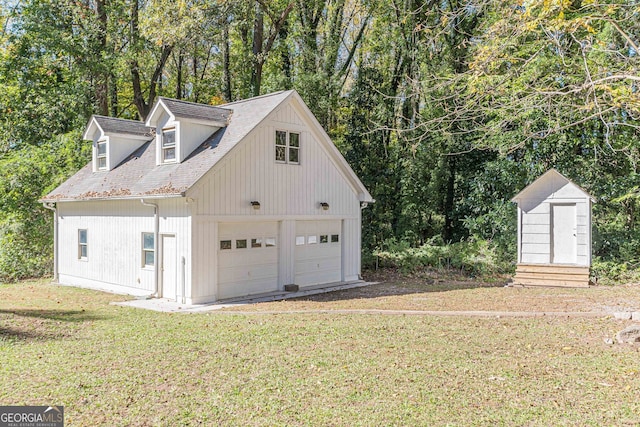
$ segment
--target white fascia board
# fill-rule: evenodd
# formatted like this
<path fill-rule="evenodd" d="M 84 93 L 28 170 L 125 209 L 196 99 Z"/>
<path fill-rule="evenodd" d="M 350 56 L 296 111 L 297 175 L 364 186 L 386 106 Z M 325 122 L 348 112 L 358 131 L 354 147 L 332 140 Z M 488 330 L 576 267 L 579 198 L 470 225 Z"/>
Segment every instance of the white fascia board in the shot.
<path fill-rule="evenodd" d="M 159 112 L 159 109 L 162 108 L 162 110 L 170 116 L 170 121 L 175 121 L 176 119 L 175 117 L 160 98 L 156 103 L 152 109 L 145 122 L 145 126 L 153 128 L 156 128 L 156 121 L 157 121 L 156 117 Z"/>
<path fill-rule="evenodd" d="M 102 137 L 104 134 L 104 132 L 93 115 L 92 116 L 89 121 L 83 134 L 83 140 L 89 140 L 93 141 L 96 131 L 100 132 Z"/>

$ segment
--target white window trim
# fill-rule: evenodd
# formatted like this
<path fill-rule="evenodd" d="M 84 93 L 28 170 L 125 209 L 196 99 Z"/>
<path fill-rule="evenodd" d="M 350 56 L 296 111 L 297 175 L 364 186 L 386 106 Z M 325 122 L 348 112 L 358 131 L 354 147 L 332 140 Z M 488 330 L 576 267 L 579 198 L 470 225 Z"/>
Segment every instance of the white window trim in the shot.
<path fill-rule="evenodd" d="M 274 133 L 274 159 L 276 163 L 283 164 L 300 165 L 300 154 L 301 148 L 302 132 L 283 129 L 276 129 Z M 276 157 L 277 147 L 285 147 L 285 160 L 277 160 Z M 298 134 L 298 146 L 293 148 L 290 144 L 290 134 Z M 278 132 L 284 132 L 286 136 L 285 139 L 285 145 L 278 144 L 277 136 Z M 298 153 L 298 161 L 290 161 L 290 149 L 296 149 Z"/>
<path fill-rule="evenodd" d="M 177 131 L 177 126 L 168 126 L 170 127 L 163 128 L 160 135 L 160 148 L 161 152 L 160 155 L 161 159 L 161 163 L 164 164 L 176 163 L 178 158 L 177 145 L 178 134 Z M 164 136 L 165 132 L 168 132 L 173 130 L 174 134 L 174 140 L 173 145 L 165 146 L 164 143 Z M 174 152 L 174 158 L 167 160 L 165 157 L 165 150 L 169 149 L 173 148 Z"/>
<path fill-rule="evenodd" d="M 102 139 L 97 141 L 96 146 L 96 170 L 107 170 L 108 168 L 107 155 L 108 148 L 107 141 L 106 139 Z M 105 151 L 104 154 L 100 154 L 99 151 L 99 146 L 103 143 L 105 147 Z M 104 159 L 104 167 L 100 167 L 100 159 Z"/>
<path fill-rule="evenodd" d="M 153 232 L 141 232 L 141 257 L 142 255 L 141 263 L 142 267 L 147 269 L 151 269 L 155 268 L 155 265 L 157 261 L 156 259 L 155 244 L 154 240 L 154 245 L 152 249 L 145 249 L 144 244 L 144 240 L 145 234 L 152 235 L 155 240 L 155 236 Z M 146 252 L 152 252 L 154 260 L 153 259 L 154 264 L 152 265 L 146 263 Z"/>
<path fill-rule="evenodd" d="M 85 229 L 78 229 L 77 235 L 78 247 L 78 259 L 82 261 L 87 261 L 88 257 L 88 231 L 85 227 Z M 83 230 L 85 234 L 85 243 L 81 243 L 80 240 L 80 234 Z M 82 254 L 82 247 L 83 247 L 87 248 L 85 250 L 86 254 L 84 257 Z"/>

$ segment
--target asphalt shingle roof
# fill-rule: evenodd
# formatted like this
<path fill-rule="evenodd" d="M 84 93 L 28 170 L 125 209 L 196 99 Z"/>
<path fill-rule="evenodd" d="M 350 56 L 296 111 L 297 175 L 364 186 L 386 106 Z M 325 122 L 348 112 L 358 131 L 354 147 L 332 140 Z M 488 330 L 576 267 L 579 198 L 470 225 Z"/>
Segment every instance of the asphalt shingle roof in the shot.
<path fill-rule="evenodd" d="M 209 137 L 181 163 L 156 165 L 155 139 L 151 138 L 137 149 L 116 167 L 109 171 L 93 171 L 91 162 L 41 200 L 47 202 L 117 198 L 133 198 L 157 196 L 181 196 L 201 178 L 228 152 L 267 117 L 276 107 L 291 95 L 294 91 L 284 91 L 216 107 L 206 106 L 201 110 L 196 110 L 201 114 L 208 110 L 211 114 L 217 114 L 218 110 L 223 110 L 229 119 L 226 127 L 221 128 Z M 117 123 L 118 130 L 131 125 L 132 131 L 140 131 L 140 126 L 147 128 L 140 122 L 112 119 L 117 121 L 132 122 L 127 124 Z M 176 102 L 180 104 L 186 104 L 182 101 Z"/>
<path fill-rule="evenodd" d="M 109 133 L 128 134 L 140 136 L 146 136 L 150 137 L 153 136 L 153 130 L 145 125 L 144 123 L 138 121 L 115 118 L 95 115 L 93 117 L 104 132 L 105 133 Z"/>
<path fill-rule="evenodd" d="M 159 99 L 169 110 L 176 118 L 182 118 L 222 122 L 226 122 L 231 114 L 231 110 L 220 106 L 213 106 L 204 104 L 200 104 L 167 98 L 161 97 Z"/>

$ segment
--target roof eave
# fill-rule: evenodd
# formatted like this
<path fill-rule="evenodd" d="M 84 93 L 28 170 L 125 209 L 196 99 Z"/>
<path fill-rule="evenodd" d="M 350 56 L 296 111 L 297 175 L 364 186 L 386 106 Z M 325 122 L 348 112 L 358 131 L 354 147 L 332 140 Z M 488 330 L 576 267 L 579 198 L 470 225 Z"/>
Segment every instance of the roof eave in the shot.
<path fill-rule="evenodd" d="M 155 199 L 178 198 L 182 198 L 186 197 L 186 190 L 179 193 L 163 194 L 141 194 L 124 196 L 104 197 L 76 198 L 43 198 L 38 200 L 39 203 L 47 203 L 70 202 L 104 201 L 123 200 L 137 200 L 141 198 L 146 199 Z"/>
<path fill-rule="evenodd" d="M 210 119 L 201 119 L 193 118 L 186 116 L 174 115 L 175 120 L 181 121 L 183 120 L 190 123 L 197 124 L 205 125 L 213 127 L 221 128 L 227 126 L 228 122 L 226 120 Z"/>

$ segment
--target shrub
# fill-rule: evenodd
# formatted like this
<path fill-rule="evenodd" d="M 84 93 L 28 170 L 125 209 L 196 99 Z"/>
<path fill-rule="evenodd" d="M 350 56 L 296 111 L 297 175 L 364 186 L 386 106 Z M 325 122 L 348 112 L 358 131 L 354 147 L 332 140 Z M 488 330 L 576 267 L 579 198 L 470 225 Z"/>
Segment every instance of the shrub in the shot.
<path fill-rule="evenodd" d="M 387 243 L 387 250 L 374 252 L 373 256 L 377 259 L 377 265 L 381 267 L 393 267 L 398 268 L 405 272 L 410 272 L 423 267 L 428 267 L 436 269 L 454 269 L 468 274 L 479 275 L 502 273 L 513 271 L 513 263 L 502 261 L 498 255 L 495 247 L 485 240 L 472 240 L 454 243 L 446 244 L 436 239 L 416 248 L 411 248 L 405 243 L 392 241 Z"/>

